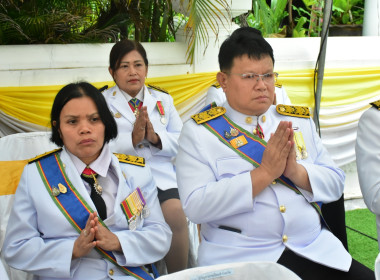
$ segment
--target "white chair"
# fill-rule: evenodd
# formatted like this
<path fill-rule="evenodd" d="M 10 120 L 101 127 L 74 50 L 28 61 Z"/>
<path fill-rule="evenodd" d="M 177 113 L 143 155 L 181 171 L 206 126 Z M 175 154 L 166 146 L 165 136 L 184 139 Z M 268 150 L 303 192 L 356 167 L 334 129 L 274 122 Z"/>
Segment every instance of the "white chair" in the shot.
<path fill-rule="evenodd" d="M 50 132 L 31 132 L 29 133 L 22 133 L 14 134 L 0 138 L 0 192 L 0 253 L 3 245 L 8 220 L 14 199 L 14 191 L 18 184 L 23 168 L 27 161 L 23 161 L 57 148 L 58 147 L 49 140 L 50 136 Z M 1 258 L 0 262 L 3 261 L 5 267 L 0 267 L 0 279 L 21 280 L 27 280 L 32 279 L 32 275 L 12 268 L 6 265 L 5 261 Z M 3 277 L 1 269 L 4 269 L 8 274 L 7 278 Z"/>
<path fill-rule="evenodd" d="M 205 279 L 212 280 L 210 279 L 233 280 L 250 280 L 254 279 L 267 280 L 302 280 L 296 274 L 285 267 L 279 264 L 272 262 L 242 262 L 240 263 L 232 263 L 201 267 L 193 268 L 159 277 L 158 280 L 198 280 Z"/>

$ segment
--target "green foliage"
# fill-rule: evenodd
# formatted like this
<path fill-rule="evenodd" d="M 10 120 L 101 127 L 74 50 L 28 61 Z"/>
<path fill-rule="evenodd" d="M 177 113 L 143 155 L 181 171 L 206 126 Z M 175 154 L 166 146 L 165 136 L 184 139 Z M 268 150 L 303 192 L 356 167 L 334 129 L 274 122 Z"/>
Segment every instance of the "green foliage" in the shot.
<path fill-rule="evenodd" d="M 171 1 L 167 0 L 69 0 L 65 1 L 57 0 L 6 0 L 0 4 L 0 44 L 26 44 L 61 43 L 95 43 L 114 42 L 124 38 L 128 38 L 151 42 L 173 40 L 175 27 L 173 21 L 174 13 L 171 6 Z"/>
<path fill-rule="evenodd" d="M 331 24 L 335 25 L 338 24 L 363 24 L 364 8 L 364 0 L 333 0 L 333 12 L 331 20 Z"/>
<path fill-rule="evenodd" d="M 265 37 L 273 37 L 283 32 L 286 27 L 283 23 L 283 19 L 288 16 L 286 9 L 287 4 L 287 0 L 272 0 L 270 6 L 266 2 L 266 0 L 253 0 L 253 7 L 252 12 L 250 12 L 246 19 L 247 24 L 250 26 L 260 30 Z"/>

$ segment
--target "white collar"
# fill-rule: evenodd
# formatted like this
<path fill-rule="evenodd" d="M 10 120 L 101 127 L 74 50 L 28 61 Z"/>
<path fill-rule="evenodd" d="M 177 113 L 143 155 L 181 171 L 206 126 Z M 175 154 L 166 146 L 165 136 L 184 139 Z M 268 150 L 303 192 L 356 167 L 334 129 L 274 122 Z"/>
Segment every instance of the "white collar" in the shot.
<path fill-rule="evenodd" d="M 144 93 L 145 85 L 140 89 L 139 93 L 134 97 L 141 101 L 145 100 L 144 99 Z M 121 89 L 116 85 L 116 86 L 126 99 L 128 103 L 132 98 L 129 94 Z"/>
<path fill-rule="evenodd" d="M 102 177 L 106 177 L 109 167 L 110 169 L 111 159 L 111 153 L 109 147 L 107 143 L 105 143 L 103 147 L 102 151 L 98 158 L 89 165 L 92 170 L 93 170 Z M 63 147 L 73 162 L 75 167 L 80 175 L 87 166 L 86 164 L 82 162 L 79 158 L 71 153 L 64 147 Z"/>

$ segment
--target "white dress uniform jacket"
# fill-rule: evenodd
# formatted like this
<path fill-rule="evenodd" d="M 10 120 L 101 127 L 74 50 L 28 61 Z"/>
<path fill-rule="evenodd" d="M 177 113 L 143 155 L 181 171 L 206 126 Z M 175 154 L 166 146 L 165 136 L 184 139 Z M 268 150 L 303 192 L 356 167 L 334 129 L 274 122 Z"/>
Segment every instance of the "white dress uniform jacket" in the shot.
<path fill-rule="evenodd" d="M 326 203 L 336 200 L 342 195 L 345 177 L 343 171 L 337 168 L 325 149 L 315 131 L 315 127 L 311 119 L 284 116 L 277 113 L 275 106 L 271 106 L 265 114 L 258 117 L 252 115 L 252 124 L 246 124 L 246 116 L 232 109 L 226 101 L 225 105 L 227 117 L 251 133 L 259 121 L 264 133 L 266 142 L 282 120 L 291 121 L 295 130 L 302 132 L 309 157 L 299 161 L 307 170 L 313 193 L 300 189 L 307 199 L 279 183 L 271 184 L 258 195 L 252 199 L 252 187 L 250 171 L 256 168 L 224 144 L 202 125 L 198 125 L 191 119 L 185 123 L 179 141 L 180 145 L 176 163 L 179 192 L 185 213 L 191 221 L 201 225 L 201 240 L 198 253 L 198 263 L 202 266 L 233 262 L 260 261 L 277 261 L 286 247 L 306 258 L 329 267 L 347 271 L 351 264 L 352 259 L 339 240 L 328 230 L 321 225 L 320 216 L 309 201 L 320 201 Z M 218 228 L 224 226 L 239 230 L 241 233 Z"/>
<path fill-rule="evenodd" d="M 377 230 L 379 241 L 380 239 L 380 172 L 379 168 L 380 162 L 380 132 L 379 128 L 380 120 L 380 112 L 377 108 L 373 107 L 363 113 L 359 121 L 356 142 L 356 160 L 359 182 L 363 197 L 368 209 L 376 215 Z"/>
<path fill-rule="evenodd" d="M 174 105 L 172 97 L 168 94 L 144 86 L 144 95 L 143 106 L 147 106 L 147 111 L 151 122 L 155 131 L 160 137 L 162 144 L 161 150 L 153 146 L 145 140 L 134 148 L 132 142 L 132 137 L 133 125 L 136 119 L 126 99 L 121 92 L 117 85 L 103 92 L 111 112 L 115 117 L 118 128 L 118 138 L 110 143 L 111 150 L 114 152 L 140 156 L 145 158 L 151 170 L 158 187 L 162 190 L 177 188 L 175 168 L 172 161 L 176 155 L 178 150 L 178 139 L 182 126 L 182 122 Z M 157 108 L 157 101 L 161 101 L 164 108 L 166 123 L 161 122 L 161 117 Z"/>
<path fill-rule="evenodd" d="M 211 86 L 208 90 L 206 97 L 205 103 L 206 105 L 210 104 L 214 102 L 218 105 L 223 105 L 223 104 L 226 100 L 226 96 L 222 88 L 220 87 L 218 88 L 214 86 Z M 276 104 L 286 104 L 288 105 L 292 104 L 283 86 L 280 87 L 278 86 L 275 87 L 276 100 Z"/>
<path fill-rule="evenodd" d="M 4 258 L 9 265 L 15 268 L 33 273 L 36 279 L 81 279 L 136 279 L 123 273 L 113 264 L 99 255 L 94 249 L 84 257 L 72 260 L 72 251 L 74 243 L 79 234 L 69 222 L 55 204 L 45 187 L 35 163 L 25 166 L 15 197 L 14 205 L 10 217 L 3 249 Z M 152 263 L 162 258 L 170 248 L 171 233 L 169 226 L 165 223 L 157 197 L 157 189 L 149 168 L 119 162 L 116 157 L 112 156 L 111 164 L 116 172 L 118 179 L 118 186 L 114 208 L 114 214 L 104 221 L 108 228 L 117 235 L 121 244 L 122 252 L 114 252 L 118 264 L 125 266 L 139 266 Z M 127 219 L 121 208 L 120 204 L 136 187 L 140 187 L 150 210 L 150 215 L 139 223 L 135 231 L 129 230 Z M 68 153 L 63 149 L 60 156 L 65 168 L 65 172 L 73 185 L 92 209 L 96 209 L 84 184 Z"/>

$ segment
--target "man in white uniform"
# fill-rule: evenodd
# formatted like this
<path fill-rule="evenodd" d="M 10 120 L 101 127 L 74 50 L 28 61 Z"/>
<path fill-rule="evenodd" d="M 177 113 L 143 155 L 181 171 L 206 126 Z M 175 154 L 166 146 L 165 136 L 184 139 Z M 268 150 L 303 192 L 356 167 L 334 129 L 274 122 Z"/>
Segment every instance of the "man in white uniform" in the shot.
<path fill-rule="evenodd" d="M 356 147 L 356 159 L 359 181 L 364 200 L 369 210 L 376 214 L 378 238 L 380 238 L 380 201 L 379 203 L 380 195 L 380 171 L 379 167 L 380 163 L 380 132 L 379 127 L 380 121 L 380 100 L 372 103 L 372 107 L 365 112 L 364 112 L 359 121 L 357 134 Z"/>
<path fill-rule="evenodd" d="M 249 27 L 246 32 L 231 35 L 222 45 L 219 54 L 220 71 L 217 75 L 218 81 L 226 94 L 227 100 L 222 107 L 207 107 L 184 125 L 179 141 L 180 146 L 176 162 L 180 198 L 187 217 L 193 222 L 201 225 L 201 240 L 198 253 L 198 262 L 201 266 L 243 261 L 270 261 L 277 262 L 287 267 L 304 279 L 375 279 L 372 271 L 351 258 L 340 241 L 328 229 L 320 215 L 320 204 L 335 201 L 342 196 L 345 175 L 333 162 L 316 133 L 308 108 L 283 105 L 273 106 L 274 90 L 277 73 L 273 72 L 274 66 L 273 50 L 262 36 L 254 35 Z"/>

